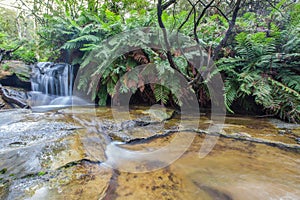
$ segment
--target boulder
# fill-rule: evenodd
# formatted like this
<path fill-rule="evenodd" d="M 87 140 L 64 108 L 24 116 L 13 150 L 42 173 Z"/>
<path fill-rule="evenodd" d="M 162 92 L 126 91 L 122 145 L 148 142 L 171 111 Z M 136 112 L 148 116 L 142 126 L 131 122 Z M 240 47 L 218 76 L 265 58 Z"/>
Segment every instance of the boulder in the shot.
<path fill-rule="evenodd" d="M 28 91 L 31 90 L 30 76 L 31 70 L 30 66 L 29 66 L 24 63 L 20 61 L 3 61 L 0 65 L 0 82 L 3 86 L 7 86 L 19 88 L 22 88 Z"/>

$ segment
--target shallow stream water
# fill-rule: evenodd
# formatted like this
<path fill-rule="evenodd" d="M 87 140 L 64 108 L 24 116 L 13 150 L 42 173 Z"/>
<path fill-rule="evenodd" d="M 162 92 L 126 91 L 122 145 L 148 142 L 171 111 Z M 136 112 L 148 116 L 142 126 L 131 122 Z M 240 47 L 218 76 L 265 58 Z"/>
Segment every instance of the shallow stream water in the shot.
<path fill-rule="evenodd" d="M 224 128 L 221 135 L 214 134 L 210 136 L 205 134 L 205 130 L 213 123 L 208 116 L 173 114 L 172 110 L 157 110 L 144 107 L 136 107 L 130 110 L 130 114 L 125 111 L 91 107 L 85 108 L 75 107 L 40 113 L 24 110 L 16 110 L 4 111 L 0 113 L 0 199 L 71 199 L 104 199 L 108 200 L 117 199 L 184 199 L 250 199 L 300 199 L 300 146 L 297 142 L 300 136 L 300 126 L 286 123 L 273 119 L 263 119 L 247 117 L 226 117 Z M 212 137 L 213 141 L 217 141 L 212 150 L 204 157 L 199 156 L 199 150 L 207 141 L 207 137 Z"/>

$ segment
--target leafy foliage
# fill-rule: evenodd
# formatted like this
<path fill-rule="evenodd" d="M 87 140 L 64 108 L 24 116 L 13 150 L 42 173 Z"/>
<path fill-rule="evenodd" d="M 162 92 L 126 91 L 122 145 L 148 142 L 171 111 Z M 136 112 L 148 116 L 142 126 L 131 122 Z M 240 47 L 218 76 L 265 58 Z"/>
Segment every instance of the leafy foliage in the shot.
<path fill-rule="evenodd" d="M 171 43 L 172 48 L 168 50 L 163 39 L 135 29 L 142 27 L 158 27 L 156 5 L 150 1 L 142 0 L 105 1 L 87 0 L 78 1 L 70 0 L 58 0 L 50 1 L 34 0 L 32 13 L 35 21 L 26 20 L 27 15 L 22 12 L 18 18 L 16 13 L 0 9 L 0 49 L 15 49 L 19 47 L 12 55 L 12 59 L 21 59 L 28 63 L 36 61 L 36 56 L 41 61 L 59 61 L 68 62 L 79 66 L 83 70 L 78 87 L 87 93 L 100 105 L 106 105 L 110 97 L 117 97 L 117 90 L 123 93 L 134 93 L 139 92 L 157 102 L 164 104 L 176 103 L 181 106 L 183 93 L 180 80 L 173 78 L 178 72 L 189 81 L 197 80 L 191 85 L 201 105 L 208 105 L 210 101 L 210 96 L 203 78 L 196 78 L 200 70 L 208 68 L 204 63 L 193 63 L 198 52 L 189 49 L 196 41 L 207 50 L 207 59 L 214 56 L 214 50 L 221 46 L 223 49 L 217 51 L 217 59 L 220 55 L 224 57 L 217 61 L 218 71 L 222 73 L 225 83 L 225 96 L 227 109 L 232 112 L 236 110 L 235 105 L 240 109 L 257 112 L 262 108 L 266 114 L 271 114 L 290 121 L 299 122 L 300 60 L 300 35 L 299 18 L 300 3 L 289 0 L 263 1 L 243 1 L 237 15 L 235 26 L 229 35 L 226 35 L 232 24 L 236 1 L 214 1 L 200 19 L 200 26 L 195 26 L 196 21 L 205 7 L 203 1 L 178 1 L 163 12 L 161 16 Z M 178 32 L 182 33 L 187 36 L 182 44 L 177 43 Z M 34 23 L 37 35 L 31 34 L 26 27 Z M 108 43 L 102 41 L 125 32 L 129 33 L 116 38 Z M 176 66 L 170 65 L 170 55 L 165 52 L 169 52 Z M 22 0 L 22 4 L 32 5 L 30 1 Z M 221 44 L 226 37 L 227 45 Z M 146 41 L 151 41 L 152 49 Z M 134 35 L 129 35 L 134 29 Z M 129 50 L 122 52 L 121 48 Z M 141 70 L 140 65 L 146 66 Z"/>
<path fill-rule="evenodd" d="M 296 28 L 292 26 L 285 30 L 280 31 L 274 23 L 269 37 L 265 32 L 258 32 L 251 34 L 244 32 L 238 34 L 235 38 L 237 44 L 235 48 L 236 53 L 234 57 L 223 58 L 218 62 L 220 71 L 226 73 L 225 86 L 225 93 L 226 105 L 229 111 L 233 112 L 231 108 L 234 102 L 244 105 L 243 101 L 248 101 L 254 99 L 255 104 L 262 105 L 266 112 L 275 115 L 293 122 L 300 122 L 300 100 L 299 96 L 300 86 L 300 78 L 298 68 L 300 63 L 299 40 L 299 24 Z M 254 105 L 248 102 L 248 105 Z M 255 98 L 247 98 L 251 96 Z"/>
<path fill-rule="evenodd" d="M 7 60 L 13 59 L 17 60 L 21 60 L 28 64 L 33 63 L 37 61 L 36 56 L 35 50 L 36 50 L 33 38 L 29 28 L 30 25 L 32 25 L 32 20 L 25 20 L 21 12 L 18 16 L 14 10 L 0 8 L 0 50 L 3 52 L 10 52 L 5 55 L 0 60 L 9 59 Z"/>

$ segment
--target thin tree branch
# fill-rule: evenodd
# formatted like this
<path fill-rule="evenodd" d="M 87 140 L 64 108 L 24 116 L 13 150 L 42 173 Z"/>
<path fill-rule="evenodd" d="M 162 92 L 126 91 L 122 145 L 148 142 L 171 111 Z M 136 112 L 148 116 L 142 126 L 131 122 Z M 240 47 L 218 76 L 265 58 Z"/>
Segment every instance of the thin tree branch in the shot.
<path fill-rule="evenodd" d="M 210 8 L 214 1 L 215 0 L 213 0 L 207 5 L 203 4 L 204 3 L 200 0 L 198 1 L 194 4 L 189 0 L 188 0 L 189 2 L 192 6 L 192 8 L 184 22 L 181 25 L 178 29 L 178 32 L 181 29 L 188 20 L 193 11 L 194 13 L 194 36 L 197 43 L 198 44 L 200 43 L 198 38 L 197 33 L 196 31 L 199 24 L 201 20 L 205 14 L 208 8 Z M 203 5 L 204 5 L 204 8 L 202 12 L 198 18 L 197 20 L 196 15 L 196 6 L 199 2 Z M 198 82 L 202 75 L 198 69 L 197 72 L 196 77 L 192 80 L 191 78 L 189 84 L 189 85 L 193 85 L 197 82 Z M 180 49 L 182 53 L 184 56 L 185 58 L 184 52 Z M 201 51 L 200 47 L 198 46 L 196 47 L 200 48 L 197 50 Z"/>
<path fill-rule="evenodd" d="M 158 0 L 157 9 L 158 21 L 159 25 L 163 32 L 164 40 L 166 46 L 167 52 L 167 57 L 170 64 L 172 68 L 176 69 L 178 72 L 178 68 L 175 63 L 172 57 L 170 50 L 170 45 L 168 40 L 167 33 L 165 27 L 165 26 L 162 20 L 162 16 L 163 10 L 167 8 L 167 7 L 171 5 L 171 3 L 169 3 L 174 1 L 170 1 L 163 7 L 161 3 L 162 3 L 162 0 Z"/>
<path fill-rule="evenodd" d="M 197 1 L 194 5 L 190 0 L 188 0 L 189 3 L 192 7 L 185 20 L 180 26 L 177 31 L 177 35 L 176 40 L 177 38 L 177 44 L 179 44 L 178 37 L 179 39 L 178 35 L 180 31 L 180 30 L 186 23 L 189 19 L 192 13 L 194 13 L 194 21 L 195 23 L 196 10 L 195 8 L 198 3 L 202 1 L 201 0 Z M 181 53 L 184 57 L 187 61 L 188 60 L 186 56 L 185 53 L 186 52 L 183 52 L 182 48 L 179 48 Z M 189 64 L 193 65 L 193 63 L 191 63 L 188 61 L 189 63 Z M 188 71 L 187 69 L 187 73 L 188 75 Z M 200 47 L 198 46 L 197 46 L 198 48 Z"/>
<path fill-rule="evenodd" d="M 164 9 L 163 8 L 165 8 L 165 9 L 171 5 L 172 4 L 168 3 L 164 4 L 165 6 L 163 7 L 162 4 L 162 0 L 158 0 L 157 9 L 158 22 L 161 29 L 162 29 L 164 40 L 166 47 L 167 52 L 166 53 L 168 61 L 171 67 L 179 73 L 182 74 L 178 67 L 174 61 L 172 56 L 170 44 L 168 40 L 168 37 L 167 32 L 165 28 L 164 24 L 162 20 L 162 14 Z M 190 80 L 190 78 L 185 76 L 184 77 L 188 80 Z M 168 2 L 176 2 L 172 0 L 170 1 Z M 167 7 L 166 4 L 168 5 Z"/>
<path fill-rule="evenodd" d="M 229 22 L 230 22 L 230 21 L 221 9 L 216 6 L 211 6 L 215 8 L 216 8 L 225 19 Z"/>
<path fill-rule="evenodd" d="M 269 1 L 268 0 L 269 5 L 274 9 L 279 12 L 282 17 L 284 17 L 284 16 L 280 10 L 274 5 Z"/>
<path fill-rule="evenodd" d="M 165 10 L 174 3 L 176 3 L 176 0 L 171 0 L 165 3 L 166 4 L 161 5 L 162 2 L 160 0 L 161 9 L 164 10 Z"/>
<path fill-rule="evenodd" d="M 188 14 L 184 21 L 179 27 L 177 31 L 179 32 L 184 25 L 186 24 L 190 17 L 193 12 L 195 13 L 195 6 L 201 1 L 197 1 L 196 4 L 192 4 L 190 1 L 190 0 L 187 1 L 192 5 L 192 8 Z"/>
<path fill-rule="evenodd" d="M 19 1 L 23 4 L 22 5 L 26 7 L 37 20 L 41 23 L 42 23 L 45 21 L 35 13 L 35 11 L 28 7 L 28 5 L 22 0 Z"/>
<path fill-rule="evenodd" d="M 210 8 L 212 4 L 213 4 L 215 0 L 213 0 L 207 5 L 206 5 L 202 11 L 202 12 L 197 19 L 194 25 L 194 35 L 195 39 L 198 44 L 200 43 L 197 33 L 197 28 L 199 25 L 201 20 L 205 14 L 208 8 Z"/>
<path fill-rule="evenodd" d="M 237 16 L 240 9 L 241 1 L 242 0 L 237 0 L 231 21 L 229 23 L 229 27 L 226 32 L 225 36 L 221 41 L 220 43 L 215 49 L 213 57 L 213 60 L 216 60 L 218 58 L 220 50 L 225 46 L 228 40 L 231 35 L 235 25 Z"/>
<path fill-rule="evenodd" d="M 173 8 L 172 12 L 174 23 L 173 22 L 172 32 L 175 28 L 177 19 L 176 21 L 176 18 L 175 13 L 176 5 L 175 7 L 176 3 L 175 2 Z"/>

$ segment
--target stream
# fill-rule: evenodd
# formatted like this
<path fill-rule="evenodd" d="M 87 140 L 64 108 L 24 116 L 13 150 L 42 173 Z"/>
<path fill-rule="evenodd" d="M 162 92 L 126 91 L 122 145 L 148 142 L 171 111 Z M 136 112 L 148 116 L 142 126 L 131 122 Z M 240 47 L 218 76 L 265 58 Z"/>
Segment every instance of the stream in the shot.
<path fill-rule="evenodd" d="M 191 114 L 187 115 L 176 113 L 172 110 L 166 109 L 143 107 L 131 107 L 130 113 L 105 107 L 96 108 L 92 107 L 73 107 L 58 109 L 46 112 L 36 112 L 32 110 L 7 110 L 1 111 L 0 118 L 0 199 L 12 200 L 17 199 L 35 200 L 48 199 L 87 199 L 91 200 L 136 199 L 174 199 L 178 200 L 213 199 L 225 200 L 230 199 L 289 199 L 293 200 L 300 199 L 300 147 L 299 143 L 300 133 L 300 125 L 290 124 L 274 119 L 265 119 L 249 117 L 226 117 L 223 133 L 207 135 L 206 131 L 212 122 L 207 115 Z M 204 157 L 199 156 L 199 151 L 208 137 L 215 137 L 217 141 L 212 150 Z M 150 154 L 157 151 L 161 154 Z M 165 148 L 172 144 L 172 148 Z"/>

